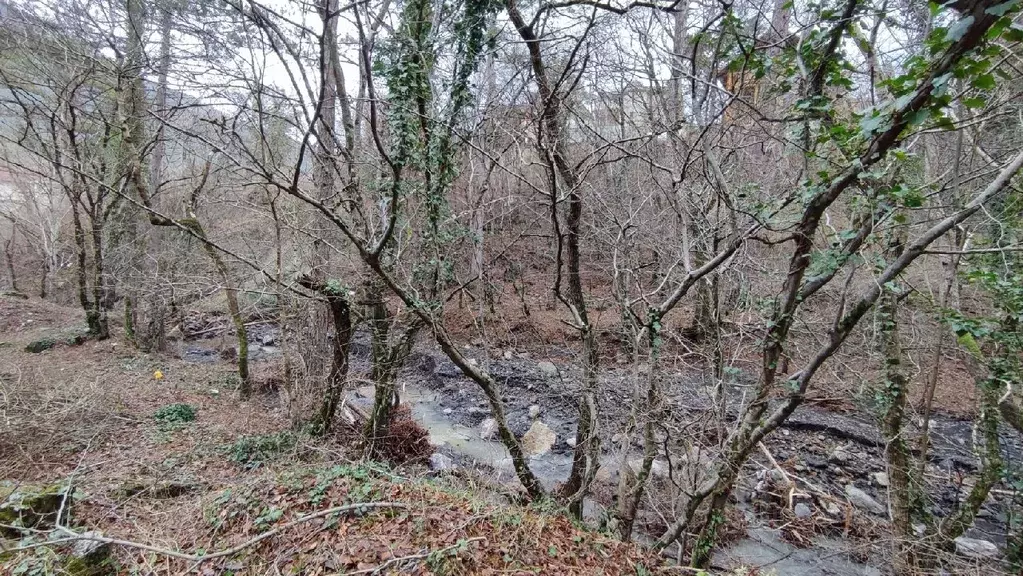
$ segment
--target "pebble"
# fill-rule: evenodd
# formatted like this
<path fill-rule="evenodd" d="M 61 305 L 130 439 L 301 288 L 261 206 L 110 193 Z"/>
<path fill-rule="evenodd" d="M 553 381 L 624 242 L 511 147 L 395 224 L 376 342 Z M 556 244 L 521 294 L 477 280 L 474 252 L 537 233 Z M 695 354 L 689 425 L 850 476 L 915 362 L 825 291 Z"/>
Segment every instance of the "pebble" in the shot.
<path fill-rule="evenodd" d="M 794 509 L 794 513 L 797 518 L 804 518 L 808 517 L 812 515 L 812 510 L 806 503 L 800 502 L 795 505 Z"/>

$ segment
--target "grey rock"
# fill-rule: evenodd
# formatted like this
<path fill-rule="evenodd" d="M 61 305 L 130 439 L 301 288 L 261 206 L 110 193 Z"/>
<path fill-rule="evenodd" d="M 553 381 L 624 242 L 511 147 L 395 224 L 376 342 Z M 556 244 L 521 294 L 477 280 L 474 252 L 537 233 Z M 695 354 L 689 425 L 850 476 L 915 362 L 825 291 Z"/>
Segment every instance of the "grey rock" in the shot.
<path fill-rule="evenodd" d="M 807 457 L 806 462 L 808 466 L 819 469 L 824 469 L 828 467 L 827 461 L 822 458 L 812 457 Z"/>
<path fill-rule="evenodd" d="M 999 557 L 999 550 L 995 544 L 987 540 L 977 539 L 960 536 L 955 539 L 956 550 L 960 555 L 972 558 L 981 559 L 990 559 Z"/>
<path fill-rule="evenodd" d="M 431 470 L 438 471 L 445 471 L 454 469 L 456 466 L 451 458 L 444 454 L 436 452 L 429 457 L 429 466 Z"/>
<path fill-rule="evenodd" d="M 504 360 L 512 360 L 514 357 L 514 353 L 510 350 L 506 350 L 503 355 Z"/>
<path fill-rule="evenodd" d="M 575 448 L 576 444 L 576 440 L 574 436 L 567 436 L 565 440 L 565 444 L 569 447 L 571 448 Z"/>
<path fill-rule="evenodd" d="M 835 464 L 841 465 L 847 463 L 850 457 L 848 453 L 843 448 L 839 447 L 834 450 L 830 454 L 828 459 L 830 463 Z"/>
<path fill-rule="evenodd" d="M 794 509 L 794 513 L 797 518 L 804 518 L 808 517 L 812 515 L 812 509 L 806 503 L 800 502 L 795 505 Z"/>
<path fill-rule="evenodd" d="M 867 493 L 851 484 L 845 486 L 845 494 L 849 501 L 856 507 L 875 514 L 884 514 L 886 510 L 885 506 L 878 502 Z"/>
<path fill-rule="evenodd" d="M 544 376 L 549 377 L 556 377 L 558 374 L 558 368 L 552 362 L 544 360 L 537 363 L 537 367 Z"/>
<path fill-rule="evenodd" d="M 486 418 L 481 424 L 479 433 L 482 440 L 489 440 L 493 438 L 497 435 L 498 429 L 497 421 L 493 418 Z"/>
<path fill-rule="evenodd" d="M 489 409 L 483 407 L 475 406 L 471 406 L 466 411 L 468 415 L 473 416 L 479 416 L 489 414 Z"/>
<path fill-rule="evenodd" d="M 620 444 L 624 442 L 625 438 L 624 434 L 618 433 L 613 435 L 611 439 L 612 443 L 616 444 Z"/>
<path fill-rule="evenodd" d="M 871 475 L 873 482 L 879 486 L 884 487 L 889 487 L 890 483 L 888 474 L 884 472 L 876 472 Z"/>
<path fill-rule="evenodd" d="M 443 410 L 443 414 L 446 415 L 451 415 L 454 411 L 454 410 L 450 408 L 446 408 Z"/>
<path fill-rule="evenodd" d="M 375 394 L 375 387 L 373 385 L 360 387 L 356 390 L 356 395 L 360 398 L 366 399 L 370 399 L 374 398 Z"/>
<path fill-rule="evenodd" d="M 540 407 L 537 405 L 531 405 L 528 410 L 529 419 L 534 420 L 538 418 L 540 414 Z"/>
<path fill-rule="evenodd" d="M 549 427 L 540 420 L 536 420 L 522 438 L 521 442 L 522 448 L 526 455 L 531 456 L 537 456 L 545 454 L 552 448 L 556 440 L 556 435 Z"/>

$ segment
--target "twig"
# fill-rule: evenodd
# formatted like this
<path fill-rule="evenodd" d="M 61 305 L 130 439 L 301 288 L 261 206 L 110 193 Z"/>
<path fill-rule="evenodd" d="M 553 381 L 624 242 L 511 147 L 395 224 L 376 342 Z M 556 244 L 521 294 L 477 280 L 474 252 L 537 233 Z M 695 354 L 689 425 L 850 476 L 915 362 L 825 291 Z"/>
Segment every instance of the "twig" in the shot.
<path fill-rule="evenodd" d="M 235 546 L 212 554 L 194 555 L 152 546 L 146 544 L 91 534 L 80 534 L 63 525 L 58 525 L 56 529 L 69 535 L 69 538 L 58 540 L 64 542 L 75 540 L 88 540 L 108 544 L 140 549 L 170 557 L 189 561 L 198 564 L 215 559 L 233 555 L 268 538 L 302 523 L 334 514 L 344 513 L 364 509 L 378 508 L 399 509 L 408 509 L 408 504 L 394 502 L 369 502 L 345 505 L 326 509 L 296 519 L 266 532 Z"/>
<path fill-rule="evenodd" d="M 353 575 L 369 573 L 374 574 L 378 574 L 391 565 L 409 561 L 421 560 L 435 554 L 442 554 L 446 552 L 460 547 L 472 542 L 485 540 L 485 537 L 475 537 L 465 540 L 463 540 L 453 545 L 433 551 L 407 556 L 390 559 L 377 567 L 359 570 L 349 573 Z"/>

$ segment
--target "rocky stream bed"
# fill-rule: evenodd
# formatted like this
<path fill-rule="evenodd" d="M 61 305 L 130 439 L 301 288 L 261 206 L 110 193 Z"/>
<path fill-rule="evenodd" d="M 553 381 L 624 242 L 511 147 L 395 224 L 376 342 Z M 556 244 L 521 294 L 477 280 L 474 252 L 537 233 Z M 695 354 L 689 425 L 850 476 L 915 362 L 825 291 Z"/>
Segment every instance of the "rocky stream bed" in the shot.
<path fill-rule="evenodd" d="M 738 510 L 746 517 L 748 532 L 721 549 L 714 562 L 722 566 L 742 564 L 772 567 L 779 575 L 842 575 L 881 574 L 881 561 L 844 538 L 816 537 L 812 547 L 799 547 L 783 538 L 777 523 L 763 516 L 761 502 L 773 477 L 790 475 L 825 495 L 826 499 L 806 499 L 793 507 L 796 518 L 823 517 L 837 523 L 852 510 L 878 523 L 886 521 L 887 484 L 881 439 L 873 422 L 865 414 L 833 412 L 804 405 L 779 430 L 765 441 L 765 450 L 776 463 L 750 462 L 748 480 L 737 489 Z M 464 353 L 475 362 L 485 366 L 501 385 L 509 426 L 527 445 L 531 468 L 548 489 L 566 479 L 570 468 L 576 416 L 575 397 L 581 375 L 569 351 L 560 351 L 540 360 L 525 352 L 466 347 Z M 400 397 L 429 431 L 438 453 L 430 461 L 434 469 L 470 467 L 492 474 L 496 482 L 515 482 L 508 451 L 497 441 L 488 403 L 479 388 L 439 351 L 422 344 L 409 358 L 399 380 Z M 933 441 L 927 470 L 936 514 L 943 515 L 967 493 L 976 464 L 971 449 L 971 422 L 936 413 L 931 422 Z M 960 554 L 987 559 L 1002 554 L 1009 520 L 1009 493 L 999 491 L 990 498 L 973 527 L 959 544 Z M 671 421 L 683 423 L 707 418 L 715 409 L 701 375 L 674 374 L 666 377 Z M 636 369 L 618 365 L 603 370 L 599 401 L 603 431 L 624 429 Z M 639 446 L 625 446 L 624 436 L 612 433 L 603 453 L 598 481 L 612 492 L 623 451 L 628 462 L 640 456 Z M 278 354 L 276 327 L 262 323 L 250 332 L 250 360 L 270 359 Z M 700 455 L 672 458 L 659 457 L 652 472 L 655 477 L 686 476 L 683 469 L 703 466 Z M 209 339 L 182 341 L 182 358 L 200 362 L 218 361 L 220 355 Z M 352 344 L 352 376 L 366 380 L 369 372 L 369 342 L 364 334 Z M 1019 462 L 1023 450 L 1018 437 L 1006 431 L 1003 437 L 1005 455 L 1009 462 Z M 372 386 L 351 390 L 345 401 L 367 406 L 372 402 Z M 736 382 L 729 390 L 727 412 L 735 414 L 743 396 L 743 385 Z M 588 519 L 598 523 L 609 503 L 593 501 L 586 506 Z M 911 422 L 911 433 L 922 423 Z M 828 501 L 846 504 L 833 507 Z"/>

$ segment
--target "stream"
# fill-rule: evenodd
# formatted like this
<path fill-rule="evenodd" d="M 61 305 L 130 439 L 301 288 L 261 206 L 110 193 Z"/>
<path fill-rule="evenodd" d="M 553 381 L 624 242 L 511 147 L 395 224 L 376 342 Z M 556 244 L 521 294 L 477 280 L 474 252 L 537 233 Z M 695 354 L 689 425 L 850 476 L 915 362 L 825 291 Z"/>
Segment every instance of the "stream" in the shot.
<path fill-rule="evenodd" d="M 409 406 L 415 418 L 429 431 L 431 443 L 455 465 L 471 467 L 492 475 L 496 482 L 516 482 L 511 459 L 502 442 L 481 436 L 481 425 L 490 415 L 489 405 L 478 387 L 444 356 L 431 348 L 418 348 L 407 361 L 398 381 L 401 402 Z M 507 350 L 495 359 L 480 348 L 466 348 L 463 353 L 486 367 L 502 387 L 509 427 L 520 439 L 536 419 L 543 423 L 556 435 L 551 448 L 529 457 L 529 467 L 547 490 L 568 478 L 572 462 L 572 446 L 565 441 L 574 437 L 576 412 L 574 383 L 581 378 L 567 353 L 559 364 Z M 884 502 L 886 490 L 871 483 L 871 475 L 883 472 L 882 443 L 874 424 L 862 415 L 837 413 L 805 405 L 767 442 L 778 461 L 796 460 L 795 470 L 840 496 L 845 486 L 856 483 Z M 854 576 L 882 574 L 876 567 L 854 562 L 845 552 L 853 542 L 824 537 L 811 548 L 795 548 L 757 518 L 748 503 L 739 505 L 751 525 L 747 536 L 717 551 L 714 563 L 720 567 L 743 565 L 764 566 L 786 576 Z M 932 425 L 934 445 L 930 459 L 935 469 L 953 474 L 973 471 L 975 459 L 971 451 L 971 423 L 936 413 Z M 607 430 L 622 425 L 631 374 L 623 368 L 610 367 L 604 370 L 600 408 Z M 706 410 L 706 392 L 690 375 L 670 375 L 671 400 L 685 419 Z M 250 328 L 249 359 L 255 362 L 279 357 L 277 327 L 263 323 Z M 181 341 L 183 359 L 201 363 L 222 361 L 220 350 L 231 343 L 215 339 Z M 972 534 L 1004 545 L 1004 508 L 993 504 L 984 519 L 980 518 Z M 368 379 L 370 364 L 368 338 L 360 334 L 352 344 L 351 379 Z M 614 487 L 622 446 L 615 434 L 601 459 L 602 483 Z M 344 400 L 367 410 L 373 405 L 372 385 L 349 391 Z M 684 455 L 669 466 L 659 459 L 653 475 L 667 476 L 665 469 L 705 467 L 697 455 L 695 462 Z M 1006 435 L 1006 453 L 1017 461 L 1023 451 L 1015 434 Z M 589 522 L 597 522 L 604 514 L 602 506 L 587 500 L 584 514 Z M 832 451 L 847 450 L 853 457 L 837 465 Z M 959 499 L 959 493 L 941 493 L 939 498 Z M 638 453 L 638 448 L 630 448 L 630 463 Z"/>

